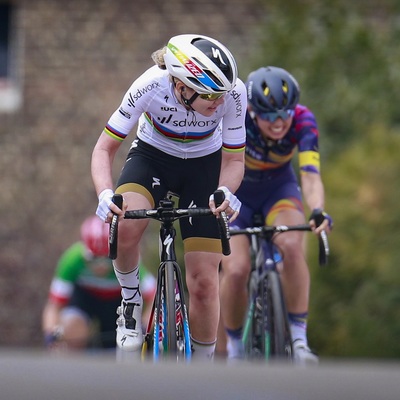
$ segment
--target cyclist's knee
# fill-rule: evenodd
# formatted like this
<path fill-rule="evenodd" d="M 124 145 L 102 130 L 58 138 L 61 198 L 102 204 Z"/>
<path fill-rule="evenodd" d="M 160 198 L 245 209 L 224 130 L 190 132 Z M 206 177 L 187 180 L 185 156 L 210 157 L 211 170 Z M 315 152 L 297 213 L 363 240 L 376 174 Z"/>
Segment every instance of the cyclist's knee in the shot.
<path fill-rule="evenodd" d="M 120 221 L 118 229 L 118 249 L 123 251 L 128 249 L 132 249 L 133 245 L 138 244 L 147 226 L 147 221 Z"/>
<path fill-rule="evenodd" d="M 293 255 L 300 256 L 304 253 L 303 246 L 303 235 L 296 234 L 295 232 L 288 232 L 280 237 L 280 240 L 275 242 L 278 248 L 286 255 L 292 254 Z"/>
<path fill-rule="evenodd" d="M 212 276 L 204 274 L 197 274 L 199 275 L 189 277 L 188 282 L 188 286 L 189 292 L 191 297 L 203 303 L 207 303 L 210 301 L 214 301 L 218 294 L 218 280 Z"/>
<path fill-rule="evenodd" d="M 239 259 L 235 261 L 236 260 L 223 260 L 221 269 L 223 274 L 224 279 L 227 279 L 233 283 L 236 283 L 240 285 L 244 283 L 246 284 L 250 271 L 250 260 Z"/>
<path fill-rule="evenodd" d="M 86 347 L 89 339 L 90 333 L 90 329 L 89 320 L 78 314 L 71 314 L 65 315 L 62 319 L 63 340 L 66 342 L 69 348 L 82 348 Z"/>

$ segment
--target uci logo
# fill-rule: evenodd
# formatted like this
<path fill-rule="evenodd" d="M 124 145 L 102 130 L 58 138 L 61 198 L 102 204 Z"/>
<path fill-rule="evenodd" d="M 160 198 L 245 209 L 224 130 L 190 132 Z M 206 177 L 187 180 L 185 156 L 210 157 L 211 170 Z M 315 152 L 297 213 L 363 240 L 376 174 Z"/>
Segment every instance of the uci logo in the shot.
<path fill-rule="evenodd" d="M 177 112 L 177 108 L 175 107 L 163 107 L 165 106 L 161 107 L 162 112 L 163 111 L 166 111 Z"/>

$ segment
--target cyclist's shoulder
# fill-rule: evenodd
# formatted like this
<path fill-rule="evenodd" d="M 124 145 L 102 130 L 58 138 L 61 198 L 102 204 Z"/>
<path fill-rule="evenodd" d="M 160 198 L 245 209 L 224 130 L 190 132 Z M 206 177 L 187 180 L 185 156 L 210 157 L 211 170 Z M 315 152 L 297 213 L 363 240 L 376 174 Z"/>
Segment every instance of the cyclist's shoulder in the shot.
<path fill-rule="evenodd" d="M 167 71 L 163 70 L 156 66 L 152 66 L 141 75 L 134 80 L 126 92 L 123 99 L 121 106 L 124 112 L 121 112 L 121 107 L 112 117 L 117 118 L 125 117 L 120 122 L 122 121 L 130 123 L 140 116 L 144 112 L 149 110 L 149 108 L 156 110 L 166 102 L 171 95 L 171 84 L 168 73 Z M 137 118 L 131 118 L 134 114 Z"/>
<path fill-rule="evenodd" d="M 297 105 L 295 109 L 294 121 L 292 126 L 291 133 L 292 135 L 296 136 L 300 141 L 302 137 L 313 137 L 316 139 L 319 135 L 317 122 L 314 113 L 307 107 L 303 105 Z"/>
<path fill-rule="evenodd" d="M 75 257 L 79 256 L 80 257 L 84 257 L 85 251 L 85 246 L 83 242 L 81 241 L 77 241 L 72 244 L 61 254 L 60 258 L 69 257 Z"/>
<path fill-rule="evenodd" d="M 64 251 L 60 257 L 58 262 L 56 271 L 56 275 L 66 275 L 64 274 L 70 275 L 73 270 L 78 271 L 85 267 L 86 264 L 85 249 L 83 242 L 75 242 L 68 248 Z"/>
<path fill-rule="evenodd" d="M 246 95 L 246 87 L 244 82 L 239 78 L 237 78 L 236 83 L 234 87 L 230 92 L 244 94 Z"/>
<path fill-rule="evenodd" d="M 152 66 L 145 71 L 138 77 L 134 80 L 130 87 L 128 91 L 131 95 L 135 94 L 138 96 L 143 96 L 148 95 L 152 93 L 156 94 L 164 89 L 169 87 L 170 83 L 168 71 L 162 69 L 156 66 Z"/>
<path fill-rule="evenodd" d="M 229 103 L 230 102 L 232 102 L 236 104 L 243 104 L 243 108 L 242 112 L 244 113 L 246 110 L 247 100 L 246 87 L 244 83 L 241 79 L 238 78 L 235 85 L 233 89 L 228 92 L 228 93 L 225 97 L 225 101 Z"/>
<path fill-rule="evenodd" d="M 304 105 L 300 104 L 297 104 L 295 108 L 295 113 L 294 118 L 295 122 L 301 122 L 308 119 L 309 120 L 315 120 L 315 116 L 312 110 L 308 107 Z"/>

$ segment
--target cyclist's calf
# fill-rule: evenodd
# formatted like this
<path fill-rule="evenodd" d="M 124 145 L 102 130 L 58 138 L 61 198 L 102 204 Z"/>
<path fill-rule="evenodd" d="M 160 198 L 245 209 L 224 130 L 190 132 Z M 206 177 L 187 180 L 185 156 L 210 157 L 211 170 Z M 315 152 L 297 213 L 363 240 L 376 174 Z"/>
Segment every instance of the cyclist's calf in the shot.
<path fill-rule="evenodd" d="M 139 243 L 149 221 L 141 220 L 130 221 L 126 220 L 119 221 L 118 236 L 118 256 L 116 262 L 117 269 L 122 272 L 128 272 L 138 265 L 140 254 L 140 248 Z"/>

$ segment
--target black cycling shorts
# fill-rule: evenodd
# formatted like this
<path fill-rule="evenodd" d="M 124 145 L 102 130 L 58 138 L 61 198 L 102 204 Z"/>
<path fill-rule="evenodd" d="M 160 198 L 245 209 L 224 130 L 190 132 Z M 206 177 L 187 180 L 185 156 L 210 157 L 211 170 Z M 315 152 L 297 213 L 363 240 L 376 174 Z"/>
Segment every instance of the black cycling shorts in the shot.
<path fill-rule="evenodd" d="M 140 193 L 147 197 L 153 207 L 157 207 L 161 199 L 170 191 L 178 195 L 179 199 L 178 207 L 183 208 L 195 207 L 208 208 L 209 197 L 218 187 L 221 164 L 221 150 L 203 157 L 183 159 L 169 155 L 138 139 L 134 141 L 118 180 L 116 193 L 133 192 Z M 221 248 L 216 220 L 214 216 L 209 217 L 183 218 L 179 220 L 182 237 L 184 241 L 185 251 L 200 251 L 221 252 Z"/>

